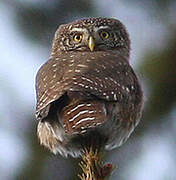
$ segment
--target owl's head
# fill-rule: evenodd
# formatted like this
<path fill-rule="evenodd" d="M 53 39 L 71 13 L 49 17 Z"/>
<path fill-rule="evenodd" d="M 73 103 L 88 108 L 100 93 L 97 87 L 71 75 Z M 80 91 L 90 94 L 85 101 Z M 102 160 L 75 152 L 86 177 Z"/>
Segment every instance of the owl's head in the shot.
<path fill-rule="evenodd" d="M 123 51 L 124 53 L 128 55 L 130 50 L 130 42 L 128 34 L 123 24 L 118 20 L 110 18 L 104 18 L 98 17 L 100 18 L 91 18 L 79 20 L 66 24 L 60 26 L 56 32 L 55 35 L 53 42 L 52 50 L 52 54 L 55 54 L 70 51 L 103 51 L 110 50 Z"/>

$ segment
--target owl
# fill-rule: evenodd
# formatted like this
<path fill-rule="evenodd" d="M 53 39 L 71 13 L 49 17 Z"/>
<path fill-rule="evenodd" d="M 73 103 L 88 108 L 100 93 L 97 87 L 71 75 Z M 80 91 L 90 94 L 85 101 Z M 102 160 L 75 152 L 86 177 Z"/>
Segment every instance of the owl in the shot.
<path fill-rule="evenodd" d="M 70 156 L 77 157 L 83 154 L 87 148 L 93 147 L 99 150 L 109 150 L 121 146 L 128 138 L 139 122 L 141 116 L 143 100 L 143 94 L 137 77 L 129 63 L 130 49 L 130 41 L 129 36 L 124 25 L 118 20 L 110 18 L 90 18 L 79 20 L 66 24 L 60 26 L 56 32 L 53 40 L 50 58 L 39 70 L 36 77 L 36 94 L 37 98 L 36 113 L 36 117 L 38 121 L 37 132 L 40 142 L 43 145 L 54 153 L 59 153 L 64 156 Z"/>

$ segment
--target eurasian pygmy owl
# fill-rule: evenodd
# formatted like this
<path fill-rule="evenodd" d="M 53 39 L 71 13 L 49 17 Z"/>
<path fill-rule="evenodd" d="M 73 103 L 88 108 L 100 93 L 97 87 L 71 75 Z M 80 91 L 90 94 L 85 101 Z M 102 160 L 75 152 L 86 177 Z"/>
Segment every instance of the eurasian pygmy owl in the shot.
<path fill-rule="evenodd" d="M 38 122 L 37 132 L 40 142 L 54 153 L 58 152 L 62 155 L 66 156 L 69 154 L 73 156 L 78 156 L 83 153 L 86 148 L 91 147 L 109 150 L 122 145 L 128 138 L 138 123 L 141 115 L 142 107 L 142 91 L 138 79 L 129 63 L 130 45 L 129 36 L 124 26 L 119 20 L 108 18 L 88 18 L 61 25 L 56 32 L 54 38 L 52 46 L 51 55 L 49 59 L 40 69 L 37 74 L 36 81 L 37 104 L 36 115 Z"/>

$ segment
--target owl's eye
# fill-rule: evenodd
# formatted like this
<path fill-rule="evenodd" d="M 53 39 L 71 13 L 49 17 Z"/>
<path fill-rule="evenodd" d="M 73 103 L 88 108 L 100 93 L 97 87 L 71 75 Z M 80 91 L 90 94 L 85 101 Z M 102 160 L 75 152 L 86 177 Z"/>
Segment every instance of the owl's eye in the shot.
<path fill-rule="evenodd" d="M 76 34 L 75 36 L 74 34 L 73 40 L 77 43 L 81 42 L 83 36 L 80 34 Z"/>
<path fill-rule="evenodd" d="M 108 39 L 110 36 L 111 35 L 107 32 L 106 31 L 102 31 L 100 34 L 100 36 L 104 39 Z"/>

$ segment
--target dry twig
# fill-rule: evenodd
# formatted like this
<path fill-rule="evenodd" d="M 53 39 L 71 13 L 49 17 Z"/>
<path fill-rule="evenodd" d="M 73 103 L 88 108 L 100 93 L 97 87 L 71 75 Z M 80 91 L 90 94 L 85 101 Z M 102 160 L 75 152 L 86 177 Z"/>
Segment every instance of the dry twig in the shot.
<path fill-rule="evenodd" d="M 113 170 L 116 167 L 109 163 L 105 164 L 103 164 L 102 158 L 102 154 L 96 150 L 93 150 L 91 147 L 90 149 L 85 151 L 85 153 L 82 157 L 80 164 L 79 164 L 82 170 L 82 174 L 81 175 L 77 175 L 79 176 L 81 180 L 107 180 L 107 179 L 110 175 Z"/>

